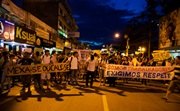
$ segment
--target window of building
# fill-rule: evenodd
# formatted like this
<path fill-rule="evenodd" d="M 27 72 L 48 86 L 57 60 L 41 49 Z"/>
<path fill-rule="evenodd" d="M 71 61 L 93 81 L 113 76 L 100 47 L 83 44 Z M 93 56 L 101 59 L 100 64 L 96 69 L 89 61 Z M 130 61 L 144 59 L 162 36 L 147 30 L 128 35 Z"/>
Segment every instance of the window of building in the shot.
<path fill-rule="evenodd" d="M 58 28 L 62 29 L 62 23 L 59 19 L 58 26 Z"/>
<path fill-rule="evenodd" d="M 37 25 L 37 28 L 39 28 L 43 30 L 44 30 L 44 27 L 43 27 L 39 25 Z"/>
<path fill-rule="evenodd" d="M 60 7 L 59 10 L 59 15 L 63 15 L 63 11 Z"/>

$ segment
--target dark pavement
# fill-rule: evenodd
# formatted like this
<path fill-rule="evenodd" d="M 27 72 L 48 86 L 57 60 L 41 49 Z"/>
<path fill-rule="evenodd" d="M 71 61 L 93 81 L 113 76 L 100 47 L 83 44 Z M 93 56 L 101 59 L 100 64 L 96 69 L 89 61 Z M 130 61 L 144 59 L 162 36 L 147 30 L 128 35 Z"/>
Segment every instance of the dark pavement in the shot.
<path fill-rule="evenodd" d="M 151 86 L 146 86 L 138 84 L 130 84 L 118 85 L 117 87 L 99 86 L 99 83 L 95 83 L 93 88 L 84 88 L 83 83 L 79 86 L 72 86 L 68 85 L 67 87 L 61 86 L 52 87 L 51 90 L 41 91 L 37 91 L 33 86 L 31 87 L 32 93 L 31 95 L 25 94 L 22 99 L 19 93 L 20 88 L 19 86 L 13 87 L 7 97 L 1 97 L 0 104 L 0 111 L 180 111 L 180 94 L 172 94 L 169 100 L 165 102 L 162 98 L 165 93 L 165 89 L 157 87 Z"/>

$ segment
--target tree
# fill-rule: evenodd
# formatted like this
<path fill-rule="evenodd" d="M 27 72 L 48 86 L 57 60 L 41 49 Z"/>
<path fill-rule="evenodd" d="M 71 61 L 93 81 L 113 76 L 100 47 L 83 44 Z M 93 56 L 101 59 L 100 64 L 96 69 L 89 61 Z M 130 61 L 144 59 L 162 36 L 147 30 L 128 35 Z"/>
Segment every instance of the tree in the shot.
<path fill-rule="evenodd" d="M 149 50 L 149 55 L 152 50 L 158 49 L 158 39 L 159 33 L 158 35 L 159 29 L 158 24 L 161 17 L 178 8 L 179 8 L 180 2 L 180 0 L 146 0 L 147 4 L 147 5 L 144 11 L 139 15 L 131 19 L 128 24 L 125 30 L 124 29 L 124 33 L 128 34 L 130 38 L 130 43 L 131 47 L 137 48 L 133 50 L 136 50 L 139 46 L 140 45 L 146 45 L 146 46 Z M 147 44 L 148 41 L 148 46 Z M 154 45 L 151 45 L 152 44 Z"/>

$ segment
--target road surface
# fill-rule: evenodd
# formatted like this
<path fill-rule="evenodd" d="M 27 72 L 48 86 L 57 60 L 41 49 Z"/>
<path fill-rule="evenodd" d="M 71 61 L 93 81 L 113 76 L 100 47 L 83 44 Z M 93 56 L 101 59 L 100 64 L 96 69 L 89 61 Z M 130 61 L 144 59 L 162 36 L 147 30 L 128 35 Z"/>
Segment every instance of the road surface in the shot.
<path fill-rule="evenodd" d="M 99 86 L 99 83 L 95 83 L 93 88 L 84 88 L 83 83 L 79 86 L 72 86 L 68 85 L 67 87 L 63 86 L 59 86 L 51 87 L 51 90 L 43 91 L 37 91 L 33 86 L 31 87 L 32 93 L 31 95 L 25 94 L 22 99 L 19 93 L 20 88 L 19 86 L 13 87 L 7 97 L 1 97 L 0 106 L 0 111 L 180 111 L 180 94 L 172 94 L 167 102 L 160 98 L 166 93 L 159 88 L 155 88 L 150 86 L 134 85 L 118 85 L 117 87 Z"/>

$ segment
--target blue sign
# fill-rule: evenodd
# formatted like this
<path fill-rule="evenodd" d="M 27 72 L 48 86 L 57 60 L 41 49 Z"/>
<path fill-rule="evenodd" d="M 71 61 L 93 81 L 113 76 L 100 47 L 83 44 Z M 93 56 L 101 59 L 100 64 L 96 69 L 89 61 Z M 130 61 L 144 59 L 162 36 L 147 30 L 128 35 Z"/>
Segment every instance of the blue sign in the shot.
<path fill-rule="evenodd" d="M 14 23 L 8 21 L 4 19 L 0 18 L 0 38 L 4 40 L 14 40 L 14 30 L 15 26 L 14 28 Z"/>

